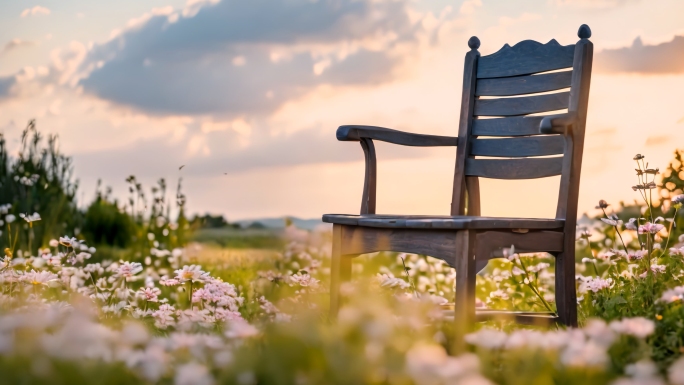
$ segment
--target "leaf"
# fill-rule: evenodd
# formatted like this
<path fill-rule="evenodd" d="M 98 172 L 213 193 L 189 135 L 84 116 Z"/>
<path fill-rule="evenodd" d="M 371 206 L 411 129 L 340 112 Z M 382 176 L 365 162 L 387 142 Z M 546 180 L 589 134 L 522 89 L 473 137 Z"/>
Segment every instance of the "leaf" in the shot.
<path fill-rule="evenodd" d="M 608 310 L 612 310 L 613 309 L 618 305 L 623 304 L 627 304 L 627 302 L 622 296 L 618 295 L 618 296 L 613 297 L 606 301 L 605 305 Z"/>

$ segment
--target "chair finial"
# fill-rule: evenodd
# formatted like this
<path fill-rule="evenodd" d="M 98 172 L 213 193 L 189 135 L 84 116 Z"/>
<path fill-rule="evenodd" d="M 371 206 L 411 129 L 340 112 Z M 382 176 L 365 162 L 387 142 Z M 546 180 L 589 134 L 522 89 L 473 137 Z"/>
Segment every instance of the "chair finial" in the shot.
<path fill-rule="evenodd" d="M 587 39 L 591 37 L 591 30 L 588 25 L 584 24 L 582 24 L 579 29 L 578 32 L 578 37 L 580 37 L 582 39 Z"/>
<path fill-rule="evenodd" d="M 480 41 L 476 36 L 472 36 L 468 41 L 468 46 L 473 50 L 474 50 L 478 49 L 480 45 Z"/>

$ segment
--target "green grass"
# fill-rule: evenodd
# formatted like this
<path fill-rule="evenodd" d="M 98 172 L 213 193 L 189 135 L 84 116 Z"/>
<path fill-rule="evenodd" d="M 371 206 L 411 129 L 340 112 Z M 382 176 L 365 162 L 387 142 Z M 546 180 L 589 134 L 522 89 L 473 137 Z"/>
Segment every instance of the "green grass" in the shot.
<path fill-rule="evenodd" d="M 212 228 L 210 229 L 200 229 L 195 232 L 190 240 L 201 243 L 216 245 L 224 248 L 233 249 L 257 249 L 280 250 L 285 246 L 286 242 L 282 236 L 282 230 L 274 229 L 244 229 L 222 228 Z"/>

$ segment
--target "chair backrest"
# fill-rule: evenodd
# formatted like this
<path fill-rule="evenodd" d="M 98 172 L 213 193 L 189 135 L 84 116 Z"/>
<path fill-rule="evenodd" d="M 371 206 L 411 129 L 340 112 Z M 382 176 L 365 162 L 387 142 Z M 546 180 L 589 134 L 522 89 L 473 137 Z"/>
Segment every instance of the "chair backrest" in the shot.
<path fill-rule="evenodd" d="M 451 215 L 480 215 L 479 177 L 501 179 L 530 179 L 561 175 L 561 179 L 556 218 L 571 220 L 573 231 L 577 210 L 577 202 L 593 51 L 593 45 L 588 39 L 591 35 L 589 27 L 582 24 L 578 33 L 580 40 L 574 45 L 561 46 L 555 39 L 544 44 L 529 39 L 512 46 L 507 45 L 491 55 L 481 56 L 477 50 L 481 42 L 475 36 L 468 41 L 471 51 L 466 54 L 458 144 Z M 568 134 L 544 135 L 540 133 L 541 113 L 558 113 L 564 110 L 577 113 L 577 121 Z"/>

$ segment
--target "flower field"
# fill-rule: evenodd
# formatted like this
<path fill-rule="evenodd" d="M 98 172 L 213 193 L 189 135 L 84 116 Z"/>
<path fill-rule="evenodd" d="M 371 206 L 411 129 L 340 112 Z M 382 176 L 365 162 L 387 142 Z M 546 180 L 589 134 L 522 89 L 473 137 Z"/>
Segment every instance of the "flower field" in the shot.
<path fill-rule="evenodd" d="M 326 231 L 304 231 L 289 225 L 283 236 L 287 246 L 278 250 L 231 250 L 190 241 L 192 229 L 182 210 L 185 199 L 179 186 L 174 200 L 167 199 L 166 184 L 160 180 L 147 201 L 144 188 L 131 177 L 131 200 L 120 205 L 103 191 L 85 213 L 72 206 L 75 191 L 68 160 L 49 145 L 43 148 L 40 136 L 30 127 L 24 135 L 24 148 L 18 158 L 9 158 L 3 146 L 0 184 L 3 258 L 0 267 L 0 372 L 5 383 L 71 384 L 77 383 L 178 384 L 492 384 L 684 384 L 684 236 L 684 225 L 680 213 L 684 198 L 684 171 L 680 152 L 664 172 L 648 165 L 640 154 L 635 157 L 637 183 L 632 188 L 643 200 L 633 205 L 598 203 L 599 217 L 580 221 L 576 262 L 580 328 L 522 326 L 495 320 L 477 326 L 466 338 L 470 351 L 459 355 L 452 354 L 452 325 L 442 310 L 454 295 L 455 272 L 442 262 L 425 256 L 381 252 L 354 259 L 354 280 L 341 288 L 346 299 L 336 321 L 327 315 L 330 262 L 330 234 Z M 555 311 L 552 256 L 517 254 L 514 246 L 477 276 L 477 306 L 482 308 L 533 311 Z M 113 232 L 97 230 L 111 227 L 127 237 L 106 239 Z M 168 214 L 174 204 L 177 215 Z"/>

